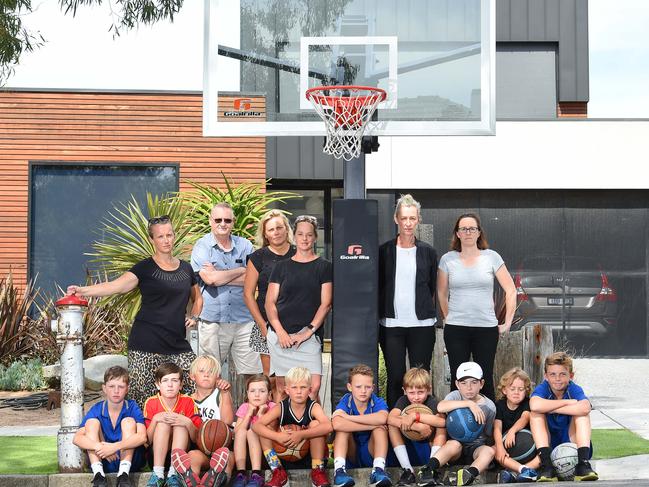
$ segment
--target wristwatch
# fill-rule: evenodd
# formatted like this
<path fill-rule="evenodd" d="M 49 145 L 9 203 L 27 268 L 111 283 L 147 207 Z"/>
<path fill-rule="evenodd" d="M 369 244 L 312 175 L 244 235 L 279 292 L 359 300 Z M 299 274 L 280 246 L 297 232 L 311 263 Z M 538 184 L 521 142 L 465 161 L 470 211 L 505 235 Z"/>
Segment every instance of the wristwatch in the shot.
<path fill-rule="evenodd" d="M 315 332 L 315 330 L 316 330 L 314 325 L 313 324 L 309 324 L 308 326 L 307 324 L 307 328 L 313 332 Z"/>
<path fill-rule="evenodd" d="M 193 322 L 198 322 L 199 318 L 199 316 L 197 315 L 192 315 L 191 317 L 190 315 L 190 320 L 195 321 Z"/>

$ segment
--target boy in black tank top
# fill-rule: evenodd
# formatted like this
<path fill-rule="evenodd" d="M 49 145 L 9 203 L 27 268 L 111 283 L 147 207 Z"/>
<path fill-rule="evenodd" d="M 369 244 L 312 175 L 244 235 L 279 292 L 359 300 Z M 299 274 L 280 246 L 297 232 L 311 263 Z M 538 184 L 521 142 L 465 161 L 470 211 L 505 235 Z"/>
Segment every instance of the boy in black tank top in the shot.
<path fill-rule="evenodd" d="M 304 440 L 310 440 L 310 452 L 312 464 L 311 479 L 313 487 L 329 487 L 329 483 L 325 469 L 325 464 L 328 452 L 326 441 L 326 437 L 332 430 L 331 422 L 319 404 L 309 398 L 309 394 L 311 390 L 311 375 L 307 368 L 295 367 L 288 371 L 285 377 L 287 398 L 281 401 L 278 407 L 272 408 L 257 421 L 252 427 L 254 432 L 259 435 L 264 454 L 272 472 L 272 477 L 265 485 L 269 487 L 288 487 L 288 476 L 277 455 L 272 443 L 277 443 L 290 448 L 297 446 Z M 301 428 L 296 430 L 282 430 L 282 426 L 295 425 Z M 276 430 L 272 428 L 273 423 L 280 425 Z"/>

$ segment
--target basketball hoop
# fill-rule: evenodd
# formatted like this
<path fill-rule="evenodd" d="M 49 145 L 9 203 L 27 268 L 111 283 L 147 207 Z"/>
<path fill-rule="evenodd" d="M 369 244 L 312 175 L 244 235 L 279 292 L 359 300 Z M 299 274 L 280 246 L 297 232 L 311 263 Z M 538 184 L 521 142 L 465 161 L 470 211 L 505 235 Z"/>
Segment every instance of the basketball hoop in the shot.
<path fill-rule="evenodd" d="M 350 160 L 360 156 L 363 134 L 367 125 L 379 104 L 387 98 L 387 94 L 385 90 L 373 87 L 363 86 L 339 85 L 341 86 L 323 86 L 311 88 L 306 91 L 306 97 L 313 105 L 319 116 L 324 120 L 327 134 L 323 151 L 338 159 Z"/>

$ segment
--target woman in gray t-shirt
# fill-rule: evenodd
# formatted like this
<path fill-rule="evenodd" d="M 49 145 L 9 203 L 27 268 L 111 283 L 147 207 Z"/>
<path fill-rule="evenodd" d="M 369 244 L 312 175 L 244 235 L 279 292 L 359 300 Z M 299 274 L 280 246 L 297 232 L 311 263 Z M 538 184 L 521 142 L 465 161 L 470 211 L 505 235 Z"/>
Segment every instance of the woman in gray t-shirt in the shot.
<path fill-rule="evenodd" d="M 472 360 L 478 363 L 483 369 L 485 382 L 482 393 L 494 400 L 493 366 L 499 334 L 508 332 L 512 322 L 516 306 L 516 295 L 514 283 L 500 255 L 489 248 L 478 215 L 471 213 L 467 213 L 460 216 L 455 224 L 451 245 L 451 251 L 441 257 L 437 277 L 437 288 L 439 307 L 445 322 L 444 338 L 452 374 L 451 387 L 455 389 L 455 372 L 461 363 Z M 504 324 L 499 325 L 494 309 L 493 290 L 495 276 L 506 295 L 506 311 Z"/>

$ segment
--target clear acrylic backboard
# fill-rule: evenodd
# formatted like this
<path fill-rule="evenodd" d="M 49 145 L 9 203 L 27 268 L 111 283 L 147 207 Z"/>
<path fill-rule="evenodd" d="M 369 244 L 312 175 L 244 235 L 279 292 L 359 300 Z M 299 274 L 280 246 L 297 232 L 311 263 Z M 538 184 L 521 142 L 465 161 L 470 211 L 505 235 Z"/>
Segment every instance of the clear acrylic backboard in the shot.
<path fill-rule="evenodd" d="M 324 85 L 361 85 L 383 88 L 388 98 L 378 106 L 376 121 L 370 122 L 365 135 L 490 135 L 495 133 L 495 0 L 205 0 L 204 83 L 203 132 L 205 136 L 307 136 L 324 135 L 324 125 L 304 95 L 308 88 Z M 218 94 L 245 94 L 231 105 L 219 107 Z"/>

